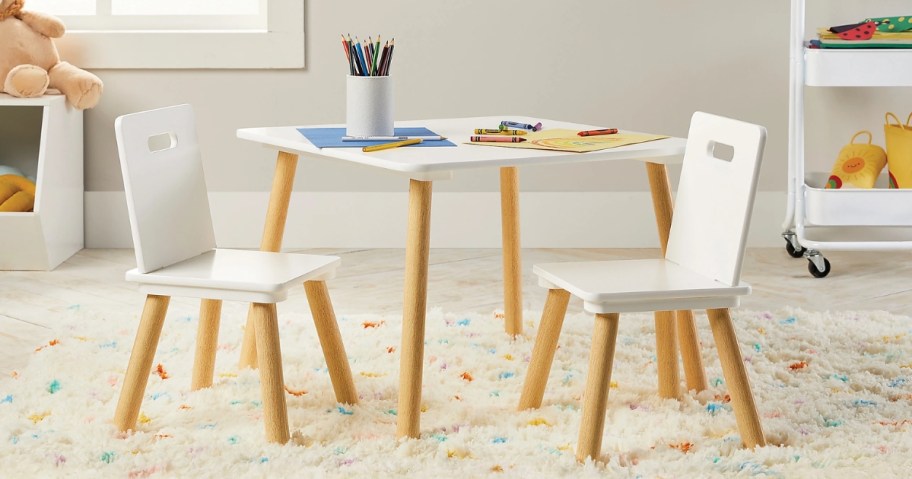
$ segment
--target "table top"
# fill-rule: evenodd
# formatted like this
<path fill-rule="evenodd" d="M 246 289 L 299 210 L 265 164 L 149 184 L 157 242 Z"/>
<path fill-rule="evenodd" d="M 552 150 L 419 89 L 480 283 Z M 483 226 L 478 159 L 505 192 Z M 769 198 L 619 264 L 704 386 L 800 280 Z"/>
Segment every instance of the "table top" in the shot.
<path fill-rule="evenodd" d="M 548 129 L 556 128 L 578 130 L 606 127 L 511 115 L 500 116 L 402 121 L 397 121 L 395 127 L 424 126 L 455 143 L 457 147 L 412 148 L 404 147 L 366 153 L 359 148 L 317 148 L 296 130 L 302 126 L 290 126 L 237 129 L 238 138 L 253 141 L 275 149 L 305 156 L 315 156 L 332 158 L 404 173 L 415 179 L 438 179 L 446 177 L 456 170 L 486 167 L 521 166 L 526 165 L 638 159 L 658 163 L 679 163 L 687 140 L 674 137 L 597 151 L 584 153 L 514 148 L 467 144 L 473 129 L 499 124 L 501 120 L 506 119 L 534 124 L 539 121 Z M 345 127 L 337 125 L 305 125 L 309 128 L 330 127 Z"/>

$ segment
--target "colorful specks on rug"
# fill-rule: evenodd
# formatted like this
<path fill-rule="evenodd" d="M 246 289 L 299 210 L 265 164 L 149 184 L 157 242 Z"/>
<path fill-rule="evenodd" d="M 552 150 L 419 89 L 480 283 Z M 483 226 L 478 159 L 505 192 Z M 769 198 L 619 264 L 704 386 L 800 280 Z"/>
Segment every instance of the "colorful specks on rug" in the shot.
<path fill-rule="evenodd" d="M 396 440 L 400 317 L 339 314 L 339 323 L 361 400 L 357 405 L 336 404 L 310 316 L 279 310 L 292 441 L 284 446 L 265 443 L 257 373 L 237 368 L 243 309 L 225 310 L 213 388 L 195 392 L 188 391 L 197 318 L 177 315 L 166 321 L 137 424 L 138 433 L 119 434 L 111 422 L 136 328 L 138 316 L 118 317 L 74 306 L 53 321 L 60 326 L 35 349 L 26 368 L 3 372 L 0 381 L 0 477 L 186 477 L 230 475 L 241 477 L 606 477 L 905 477 L 912 466 L 912 319 L 881 312 L 732 312 L 769 446 L 753 451 L 742 449 L 733 411 L 705 316 L 697 315 L 710 390 L 685 395 L 681 401 L 657 398 L 653 322 L 650 315 L 622 315 L 608 405 L 602 462 L 577 464 L 575 456 L 592 323 L 590 314 L 574 314 L 566 319 L 542 409 L 515 412 L 533 343 L 538 313 L 527 310 L 524 335 L 513 340 L 503 333 L 503 315 L 428 312 L 420 439 Z"/>

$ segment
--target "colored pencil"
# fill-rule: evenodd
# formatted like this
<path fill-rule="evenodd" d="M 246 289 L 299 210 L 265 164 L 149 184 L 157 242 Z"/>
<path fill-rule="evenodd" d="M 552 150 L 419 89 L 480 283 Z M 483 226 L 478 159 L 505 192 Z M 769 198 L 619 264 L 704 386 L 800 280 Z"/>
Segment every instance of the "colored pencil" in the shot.
<path fill-rule="evenodd" d="M 364 53 L 364 62 L 367 69 L 367 76 L 371 76 L 371 64 L 372 66 L 371 58 L 370 45 L 371 45 L 369 40 L 361 40 L 362 46 L 361 44 L 361 49 Z"/>
<path fill-rule="evenodd" d="M 345 38 L 344 34 L 340 34 L 342 38 L 342 43 L 343 47 L 345 50 L 346 57 L 349 64 L 350 72 L 352 74 L 354 74 L 353 69 L 353 65 L 351 59 L 349 45 Z"/>
<path fill-rule="evenodd" d="M 390 69 L 394 46 L 394 38 L 383 42 L 382 49 L 380 34 L 375 41 L 371 36 L 364 40 L 358 40 L 357 36 L 353 39 L 351 35 L 341 34 L 342 41 L 349 67 L 349 74 L 353 76 L 388 76 Z"/>
<path fill-rule="evenodd" d="M 435 135 L 414 135 L 410 136 L 407 135 L 403 136 L 341 136 L 342 141 L 390 141 L 394 140 L 421 139 L 425 141 L 439 141 L 446 140 L 446 137 Z"/>
<path fill-rule="evenodd" d="M 384 45 L 383 49 L 382 60 L 379 72 L 379 76 L 386 76 L 387 67 L 389 60 L 389 40 Z"/>
<path fill-rule="evenodd" d="M 386 76 L 388 76 L 394 51 L 395 43 L 395 39 L 393 38 L 390 42 L 389 55 L 389 59 L 387 62 L 386 66 L 386 70 L 384 74 Z"/>
<path fill-rule="evenodd" d="M 421 143 L 423 140 L 420 138 L 407 139 L 409 140 L 386 143 L 376 145 L 366 146 L 362 148 L 362 152 L 371 152 L 400 147 L 412 145 Z"/>
<path fill-rule="evenodd" d="M 360 64 L 361 68 L 361 76 L 367 76 L 369 72 L 367 68 L 361 44 L 357 39 L 355 39 L 356 45 L 356 50 Z"/>
<path fill-rule="evenodd" d="M 375 57 L 373 68 L 373 75 L 378 75 L 378 71 L 379 57 L 381 53 L 380 48 L 380 36 L 379 34 L 374 47 Z"/>

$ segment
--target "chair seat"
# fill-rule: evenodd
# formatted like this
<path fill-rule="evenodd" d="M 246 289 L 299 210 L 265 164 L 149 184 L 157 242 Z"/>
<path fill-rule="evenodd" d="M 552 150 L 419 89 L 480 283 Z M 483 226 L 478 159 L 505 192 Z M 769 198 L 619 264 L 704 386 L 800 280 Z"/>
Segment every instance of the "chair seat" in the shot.
<path fill-rule="evenodd" d="M 538 276 L 541 285 L 550 289 L 563 289 L 582 299 L 586 310 L 595 313 L 612 313 L 688 309 L 731 308 L 738 305 L 738 296 L 750 294 L 750 286 L 742 282 L 736 286 L 730 286 L 692 271 L 664 259 L 647 259 L 595 262 L 571 262 L 536 264 L 532 270 Z"/>
<path fill-rule="evenodd" d="M 145 293 L 172 296 L 195 297 L 263 303 L 275 303 L 285 300 L 289 287 L 296 287 L 309 280 L 323 280 L 331 278 L 341 258 L 332 256 L 222 249 L 214 249 L 195 257 L 148 273 L 140 273 L 135 269 L 126 272 L 126 280 L 139 283 Z"/>

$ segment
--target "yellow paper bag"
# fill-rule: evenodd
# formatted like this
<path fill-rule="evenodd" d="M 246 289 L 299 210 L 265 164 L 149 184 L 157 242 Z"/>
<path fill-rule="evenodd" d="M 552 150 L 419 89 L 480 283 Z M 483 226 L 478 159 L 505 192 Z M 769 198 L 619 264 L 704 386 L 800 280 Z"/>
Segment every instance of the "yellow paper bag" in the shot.
<path fill-rule="evenodd" d="M 884 130 L 887 156 L 887 161 L 890 180 L 890 188 L 912 188 L 912 127 L 910 123 L 912 119 L 912 114 L 910 114 L 905 125 L 902 124 L 895 114 L 887 112 L 885 116 Z"/>
<path fill-rule="evenodd" d="M 873 137 L 870 131 L 863 130 L 858 132 L 851 138 L 850 143 L 842 148 L 833 167 L 825 189 L 862 188 L 873 188 L 876 180 L 887 161 L 887 155 L 881 147 L 871 144 Z M 856 138 L 865 133 L 868 137 L 867 143 L 855 143 Z"/>

